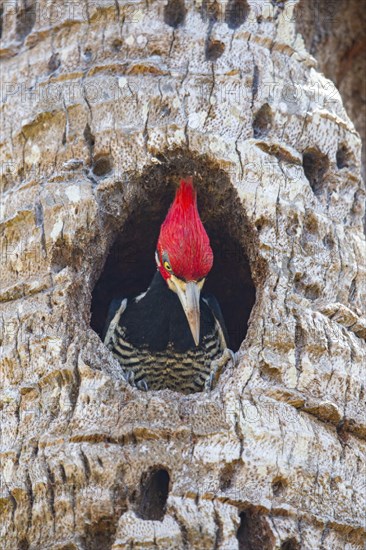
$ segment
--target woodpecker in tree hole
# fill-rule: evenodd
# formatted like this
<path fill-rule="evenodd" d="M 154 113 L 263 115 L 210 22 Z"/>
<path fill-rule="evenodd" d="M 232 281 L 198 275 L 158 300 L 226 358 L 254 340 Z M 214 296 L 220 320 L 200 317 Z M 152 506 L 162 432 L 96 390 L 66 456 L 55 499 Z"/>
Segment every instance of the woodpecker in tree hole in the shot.
<path fill-rule="evenodd" d="M 132 299 L 114 299 L 111 304 L 106 324 L 104 342 L 120 363 L 128 381 L 142 390 L 154 390 L 169 389 L 187 394 L 212 388 L 225 365 L 234 355 L 228 348 L 228 339 L 224 321 L 218 302 L 213 296 L 202 292 L 205 280 L 213 265 L 213 254 L 208 237 L 198 213 L 196 195 L 191 178 L 181 181 L 173 202 L 161 227 L 155 255 L 157 270 L 147 291 Z"/>

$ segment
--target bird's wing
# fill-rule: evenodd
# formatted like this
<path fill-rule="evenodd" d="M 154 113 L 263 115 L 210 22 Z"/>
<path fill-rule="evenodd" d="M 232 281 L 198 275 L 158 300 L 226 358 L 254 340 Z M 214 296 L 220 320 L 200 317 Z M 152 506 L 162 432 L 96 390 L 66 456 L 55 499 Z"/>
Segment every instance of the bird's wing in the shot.
<path fill-rule="evenodd" d="M 219 334 L 222 349 L 229 348 L 229 340 L 227 331 L 224 319 L 221 310 L 219 303 L 213 295 L 208 294 L 203 297 L 203 299 L 210 309 L 215 319 Z"/>
<path fill-rule="evenodd" d="M 111 301 L 109 308 L 103 332 L 103 341 L 106 346 L 109 341 L 115 330 L 116 325 L 117 325 L 122 314 L 125 310 L 127 306 L 127 299 L 115 298 Z"/>

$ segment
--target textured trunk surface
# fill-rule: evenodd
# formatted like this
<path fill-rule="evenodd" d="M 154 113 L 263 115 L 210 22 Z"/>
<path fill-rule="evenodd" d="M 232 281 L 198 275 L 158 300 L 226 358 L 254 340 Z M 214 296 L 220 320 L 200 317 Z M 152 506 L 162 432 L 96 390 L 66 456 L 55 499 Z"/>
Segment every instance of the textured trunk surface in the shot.
<path fill-rule="evenodd" d="M 317 71 L 315 59 L 307 52 L 294 18 L 295 2 L 257 2 L 250 0 L 197 4 L 187 0 L 132 2 L 101 0 L 70 3 L 22 0 L 3 3 L 1 10 L 1 188 L 0 545 L 3 550 L 156 548 L 245 549 L 364 549 L 365 539 L 365 282 L 364 191 L 360 177 L 361 142 L 333 84 Z M 130 232 L 130 251 L 124 265 L 152 239 L 148 223 L 143 224 L 145 207 L 156 226 L 171 198 L 172 181 L 182 172 L 193 172 L 206 204 L 207 224 L 222 224 L 215 231 L 230 233 L 248 257 L 256 294 L 238 366 L 227 368 L 212 394 L 179 395 L 168 391 L 143 393 L 126 385 L 115 360 L 90 326 L 92 295 L 115 237 Z M 231 257 L 230 250 L 221 269 L 230 278 L 240 259 Z M 134 238 L 129 228 L 135 215 L 141 222 Z"/>

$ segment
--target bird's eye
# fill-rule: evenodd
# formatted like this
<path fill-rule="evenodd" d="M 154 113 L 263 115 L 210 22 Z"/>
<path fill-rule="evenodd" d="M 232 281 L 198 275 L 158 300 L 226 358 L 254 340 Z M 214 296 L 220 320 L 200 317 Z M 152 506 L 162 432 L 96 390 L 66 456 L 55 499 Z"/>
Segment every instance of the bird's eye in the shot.
<path fill-rule="evenodd" d="M 171 266 L 170 266 L 169 262 L 165 261 L 164 260 L 164 264 L 163 264 L 165 269 L 169 272 L 173 271 L 172 270 Z"/>

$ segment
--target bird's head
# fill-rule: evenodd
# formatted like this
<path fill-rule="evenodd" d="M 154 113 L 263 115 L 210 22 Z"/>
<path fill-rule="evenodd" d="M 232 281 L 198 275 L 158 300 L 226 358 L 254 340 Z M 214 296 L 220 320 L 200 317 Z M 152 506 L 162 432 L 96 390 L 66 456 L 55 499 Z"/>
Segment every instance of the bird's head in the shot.
<path fill-rule="evenodd" d="M 173 292 L 177 293 L 188 321 L 191 332 L 196 345 L 199 345 L 200 331 L 200 293 L 207 275 L 212 268 L 213 260 L 213 254 L 208 237 L 198 213 L 196 196 L 191 177 L 181 181 L 174 200 L 162 225 L 157 245 L 156 260 L 159 271 L 169 287 Z"/>

